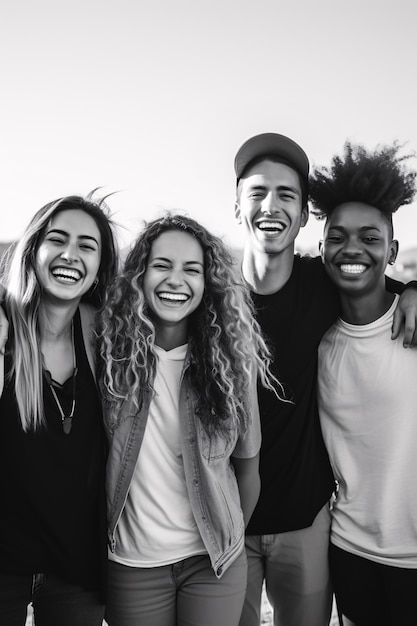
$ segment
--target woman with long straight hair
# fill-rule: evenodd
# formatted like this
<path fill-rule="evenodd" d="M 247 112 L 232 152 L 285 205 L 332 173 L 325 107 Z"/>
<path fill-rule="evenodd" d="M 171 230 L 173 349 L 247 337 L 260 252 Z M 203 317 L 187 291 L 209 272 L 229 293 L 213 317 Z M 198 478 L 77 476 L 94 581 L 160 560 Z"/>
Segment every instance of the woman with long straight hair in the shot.
<path fill-rule="evenodd" d="M 0 490 L 2 502 L 0 521 L 0 623 L 10 626 L 25 626 L 28 603 L 32 602 L 37 626 L 101 626 L 104 612 L 102 589 L 106 550 L 105 533 L 99 530 L 105 527 L 104 471 L 106 449 L 101 407 L 94 376 L 94 360 L 93 329 L 95 308 L 102 302 L 105 288 L 116 272 L 116 247 L 113 230 L 104 202 L 95 202 L 92 197 L 68 196 L 48 204 L 36 213 L 19 242 L 7 252 L 1 268 L 0 281 L 5 288 L 4 307 L 7 320 L 1 319 L 2 330 L 8 322 L 8 340 L 0 356 Z"/>

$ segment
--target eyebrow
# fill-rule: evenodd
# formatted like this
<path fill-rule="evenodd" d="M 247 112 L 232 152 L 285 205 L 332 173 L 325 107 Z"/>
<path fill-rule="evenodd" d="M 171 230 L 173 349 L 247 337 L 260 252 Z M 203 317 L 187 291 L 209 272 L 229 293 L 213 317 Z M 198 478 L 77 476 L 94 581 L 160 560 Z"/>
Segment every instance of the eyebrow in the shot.
<path fill-rule="evenodd" d="M 381 233 L 381 229 L 377 226 L 376 225 L 374 226 L 363 226 L 359 228 L 359 232 L 371 230 L 376 230 Z M 328 229 L 329 231 L 334 229 L 336 230 L 343 231 L 343 233 L 346 229 L 344 226 L 340 225 L 330 225 Z"/>
<path fill-rule="evenodd" d="M 281 185 L 279 185 L 275 187 L 280 191 L 289 191 L 298 195 L 300 195 L 300 191 L 296 188 L 291 186 Z M 249 185 L 248 187 L 248 191 L 257 190 L 263 191 L 267 189 L 267 185 L 258 185 L 254 184 L 256 185 Z"/>
<path fill-rule="evenodd" d="M 173 260 L 165 257 L 158 256 L 160 257 L 154 257 L 150 260 L 153 261 L 157 261 L 155 260 L 163 261 L 169 263 L 173 262 L 171 261 Z M 184 264 L 187 265 L 199 265 L 204 268 L 204 264 L 202 262 L 195 260 L 197 261 L 193 261 L 189 260 L 191 261 L 185 261 Z"/>
<path fill-rule="evenodd" d="M 54 228 L 51 229 L 46 232 L 47 236 L 48 234 L 55 233 L 60 234 L 63 236 L 69 236 L 69 233 L 66 231 Z M 98 246 L 99 244 L 98 240 L 95 237 L 87 235 L 81 235 L 77 237 L 79 238 L 78 239 L 86 240 L 90 240 L 94 241 Z"/>

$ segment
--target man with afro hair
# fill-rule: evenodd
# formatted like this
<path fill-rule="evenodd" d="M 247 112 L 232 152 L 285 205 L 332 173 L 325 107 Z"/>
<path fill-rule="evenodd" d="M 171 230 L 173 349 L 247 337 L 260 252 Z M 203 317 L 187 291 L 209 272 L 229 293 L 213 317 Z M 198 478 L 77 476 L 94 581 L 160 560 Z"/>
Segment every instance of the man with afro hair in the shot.
<path fill-rule="evenodd" d="M 400 156 L 401 147 L 397 143 L 368 151 L 363 146 L 346 143 L 342 155 L 333 157 L 330 167 L 316 168 L 310 179 L 310 195 L 315 214 L 326 219 L 321 254 L 327 273 L 339 290 L 341 306 L 340 317 L 324 336 L 319 346 L 318 395 L 320 420 L 325 443 L 339 488 L 332 510 L 330 558 L 331 577 L 342 624 L 360 626 L 409 626 L 417 624 L 417 490 L 417 456 L 415 447 L 417 439 L 417 354 L 415 350 L 404 350 L 401 342 L 391 340 L 391 327 L 398 296 L 386 290 L 385 273 L 386 265 L 395 263 L 399 244 L 393 237 L 392 215 L 401 206 L 412 202 L 416 192 L 416 173 L 408 168 L 409 155 Z"/>
<path fill-rule="evenodd" d="M 282 402 L 260 386 L 258 394 L 262 429 L 262 442 L 260 458 L 261 494 L 246 531 L 246 550 L 248 561 L 248 585 L 240 626 L 259 626 L 262 588 L 264 582 L 268 598 L 274 610 L 274 626 L 326 626 L 330 621 L 332 606 L 332 591 L 328 563 L 330 524 L 329 504 L 335 485 L 332 471 L 321 433 L 317 402 L 317 351 L 321 339 L 340 314 L 338 291 L 328 277 L 319 257 L 295 255 L 295 239 L 308 220 L 308 194 L 309 160 L 303 149 L 289 137 L 275 133 L 263 133 L 249 138 L 240 148 L 235 156 L 236 192 L 235 216 L 241 225 L 244 238 L 242 273 L 251 290 L 259 322 L 275 354 L 275 373 L 286 389 L 289 402 Z M 409 330 L 405 341 L 412 341 L 415 319 L 416 289 L 410 289 L 403 295 L 397 323 L 398 330 L 404 313 Z M 389 290 L 401 292 L 403 285 L 387 279 Z"/>

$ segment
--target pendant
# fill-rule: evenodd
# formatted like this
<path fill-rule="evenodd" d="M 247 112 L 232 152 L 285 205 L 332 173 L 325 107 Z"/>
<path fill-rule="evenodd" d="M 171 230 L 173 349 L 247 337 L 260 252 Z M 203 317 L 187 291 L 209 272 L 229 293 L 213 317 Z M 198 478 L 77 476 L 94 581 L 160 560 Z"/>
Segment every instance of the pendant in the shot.
<path fill-rule="evenodd" d="M 71 432 L 72 424 L 72 417 L 65 417 L 62 421 L 63 430 L 66 435 L 67 435 Z"/>

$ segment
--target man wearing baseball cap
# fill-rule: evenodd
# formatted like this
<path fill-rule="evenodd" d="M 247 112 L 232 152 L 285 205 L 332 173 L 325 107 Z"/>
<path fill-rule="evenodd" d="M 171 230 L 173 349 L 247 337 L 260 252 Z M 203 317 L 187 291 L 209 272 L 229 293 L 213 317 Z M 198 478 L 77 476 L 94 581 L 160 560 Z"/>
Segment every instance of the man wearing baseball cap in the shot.
<path fill-rule="evenodd" d="M 265 133 L 251 138 L 242 145 L 235 158 L 235 170 L 237 179 L 236 218 L 246 232 L 242 268 L 243 274 L 252 291 L 259 322 L 274 351 L 275 373 L 286 390 L 288 402 L 282 402 L 260 386 L 259 399 L 263 438 L 260 463 L 261 495 L 247 529 L 248 585 L 240 626 L 259 626 L 262 584 L 265 580 L 268 598 L 274 610 L 274 626 L 327 626 L 331 617 L 332 595 L 328 566 L 328 552 L 330 523 L 329 504 L 335 485 L 319 422 L 316 393 L 317 375 L 317 349 L 323 335 L 337 318 L 339 311 L 338 294 L 326 274 L 320 258 L 295 255 L 295 238 L 308 221 L 308 189 L 309 161 L 303 149 L 288 137 L 274 133 Z M 389 288 L 401 290 L 401 284 L 392 281 Z M 398 335 L 400 321 L 397 317 L 394 336 Z M 410 343 L 414 329 L 406 335 Z"/>

